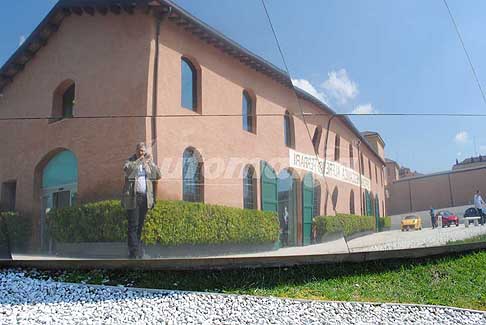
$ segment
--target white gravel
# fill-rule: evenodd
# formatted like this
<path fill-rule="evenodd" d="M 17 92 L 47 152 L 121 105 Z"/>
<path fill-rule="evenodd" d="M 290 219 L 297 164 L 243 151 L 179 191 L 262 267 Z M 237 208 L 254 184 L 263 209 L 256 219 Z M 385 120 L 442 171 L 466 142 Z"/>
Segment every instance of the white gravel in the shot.
<path fill-rule="evenodd" d="M 450 308 L 427 306 L 399 305 L 386 304 L 378 305 L 354 303 L 321 302 L 245 296 L 166 291 L 154 291 L 116 287 L 106 287 L 64 283 L 29 278 L 23 272 L 16 270 L 4 270 L 0 275 L 0 324 L 231 324 L 413 324 L 486 324 L 486 313 Z"/>

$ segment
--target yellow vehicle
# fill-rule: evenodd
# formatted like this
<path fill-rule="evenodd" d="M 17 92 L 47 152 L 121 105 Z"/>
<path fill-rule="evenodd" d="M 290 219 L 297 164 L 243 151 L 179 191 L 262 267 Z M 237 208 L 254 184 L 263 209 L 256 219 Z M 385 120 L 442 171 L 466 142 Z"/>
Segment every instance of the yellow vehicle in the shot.
<path fill-rule="evenodd" d="M 400 227 L 401 231 L 407 231 L 411 229 L 420 230 L 422 229 L 422 222 L 421 217 L 413 215 L 409 215 L 411 216 L 407 216 L 401 220 L 401 222 Z"/>

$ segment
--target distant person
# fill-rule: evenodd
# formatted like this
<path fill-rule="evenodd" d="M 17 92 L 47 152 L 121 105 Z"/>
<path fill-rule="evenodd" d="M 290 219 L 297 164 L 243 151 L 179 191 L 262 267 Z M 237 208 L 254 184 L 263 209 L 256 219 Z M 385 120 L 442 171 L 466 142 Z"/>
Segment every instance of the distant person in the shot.
<path fill-rule="evenodd" d="M 436 221 L 435 210 L 432 206 L 430 209 L 430 213 L 432 228 L 435 229 L 437 225 L 436 226 Z"/>
<path fill-rule="evenodd" d="M 484 220 L 485 216 L 483 212 L 483 208 L 484 202 L 481 196 L 480 190 L 477 190 L 475 195 L 474 196 L 474 205 L 478 214 L 476 215 L 480 217 L 480 223 L 483 224 L 484 224 Z"/>
<path fill-rule="evenodd" d="M 286 205 L 284 208 L 284 212 L 282 220 L 282 246 L 289 246 L 289 240 L 288 236 L 289 236 L 288 217 L 288 211 Z"/>
<path fill-rule="evenodd" d="M 128 217 L 128 244 L 129 258 L 143 258 L 143 248 L 141 242 L 141 235 L 144 224 L 147 211 L 153 208 L 154 204 L 154 197 L 153 182 L 161 178 L 160 170 L 153 162 L 150 154 L 146 152 L 146 144 L 142 142 L 136 145 L 136 153 L 126 160 L 123 167 L 125 178 L 125 182 L 123 190 L 122 205 L 127 211 Z"/>

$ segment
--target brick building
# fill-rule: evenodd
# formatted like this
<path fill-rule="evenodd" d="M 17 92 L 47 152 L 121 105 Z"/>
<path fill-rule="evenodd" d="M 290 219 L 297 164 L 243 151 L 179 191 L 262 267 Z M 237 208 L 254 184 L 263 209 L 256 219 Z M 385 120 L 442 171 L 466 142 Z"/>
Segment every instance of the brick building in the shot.
<path fill-rule="evenodd" d="M 46 209 L 104 199 L 119 198 L 123 181 L 122 162 L 133 153 L 135 142 L 142 141 L 149 143 L 156 163 L 161 166 L 163 177 L 156 187 L 158 199 L 200 201 L 243 208 L 255 208 L 282 212 L 286 207 L 291 223 L 291 240 L 294 245 L 309 244 L 311 216 L 347 213 L 382 215 L 385 208 L 384 193 L 384 142 L 374 134 L 361 134 L 347 117 L 338 116 L 326 105 L 302 90 L 295 92 L 286 73 L 226 37 L 168 1 L 61 0 L 0 70 L 0 119 L 0 132 L 1 138 L 0 177 L 3 209 L 15 209 L 34 219 L 34 240 L 41 241 Z M 319 166 L 326 160 L 325 179 Z M 228 173 L 228 162 L 238 161 Z"/>

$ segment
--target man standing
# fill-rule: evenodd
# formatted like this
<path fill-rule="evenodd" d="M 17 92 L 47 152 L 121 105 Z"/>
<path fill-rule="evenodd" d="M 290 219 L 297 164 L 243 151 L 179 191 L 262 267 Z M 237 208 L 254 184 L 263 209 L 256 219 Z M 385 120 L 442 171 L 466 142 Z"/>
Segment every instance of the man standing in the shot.
<path fill-rule="evenodd" d="M 146 151 L 146 144 L 142 142 L 136 145 L 136 153 L 126 160 L 124 164 L 123 169 L 125 176 L 125 182 L 123 190 L 122 205 L 127 211 L 128 217 L 128 242 L 129 258 L 143 258 L 143 251 L 141 241 L 141 235 L 144 224 L 146 214 L 148 210 L 153 208 L 154 204 L 154 199 L 153 182 L 161 178 L 160 170 L 153 162 L 150 155 Z"/>
<path fill-rule="evenodd" d="M 475 195 L 474 196 L 474 205 L 477 211 L 477 214 L 480 218 L 480 223 L 483 224 L 484 222 L 484 217 L 485 217 L 482 211 L 483 206 L 484 202 L 482 198 L 479 190 L 477 190 Z"/>
<path fill-rule="evenodd" d="M 432 228 L 434 229 L 436 227 L 435 212 L 434 208 L 432 206 L 430 209 L 430 213 Z"/>

